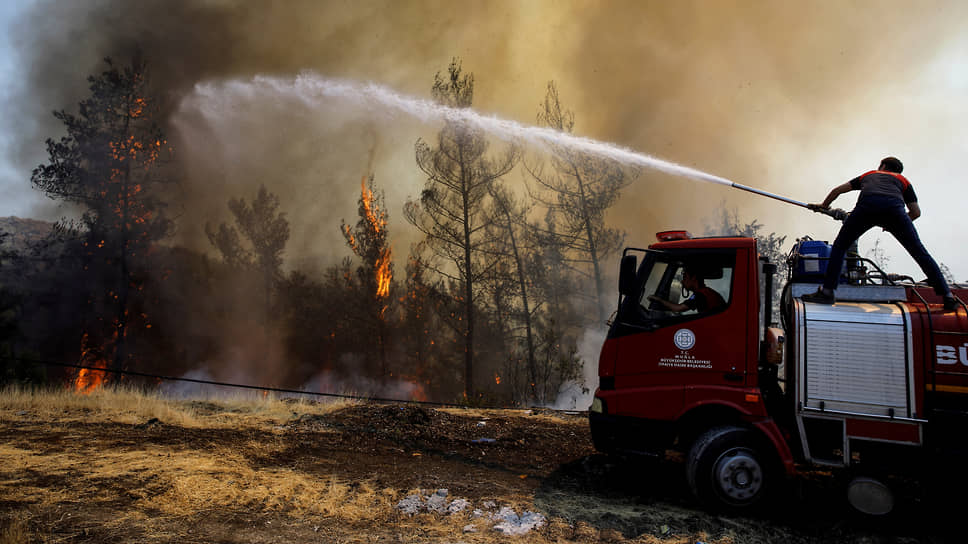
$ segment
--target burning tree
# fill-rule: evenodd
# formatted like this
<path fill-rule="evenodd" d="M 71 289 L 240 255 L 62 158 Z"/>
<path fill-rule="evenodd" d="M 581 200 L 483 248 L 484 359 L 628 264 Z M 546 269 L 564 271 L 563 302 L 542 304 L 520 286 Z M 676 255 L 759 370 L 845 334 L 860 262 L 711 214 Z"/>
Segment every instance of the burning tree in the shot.
<path fill-rule="evenodd" d="M 617 199 L 621 191 L 630 181 L 618 163 L 555 145 L 551 161 L 551 169 L 546 171 L 541 163 L 526 168 L 541 190 L 537 197 L 555 216 L 559 229 L 552 233 L 578 271 L 590 276 L 594 289 L 599 322 L 605 322 L 606 304 L 602 262 L 609 254 L 619 249 L 624 239 L 623 233 L 605 226 L 605 213 Z M 555 82 L 549 82 L 543 106 L 538 115 L 539 124 L 570 134 L 574 126 L 574 113 L 562 107 Z M 540 193 L 550 194 L 550 198 L 544 197 Z"/>
<path fill-rule="evenodd" d="M 146 321 L 147 313 L 135 309 L 145 301 L 132 299 L 139 292 L 142 281 L 135 271 L 143 264 L 152 243 L 168 234 L 171 224 L 162 213 L 164 206 L 152 186 L 171 180 L 163 175 L 159 164 L 165 151 L 170 149 L 157 121 L 160 115 L 157 102 L 151 98 L 147 64 L 138 54 L 127 67 L 117 68 L 110 59 L 105 59 L 107 69 L 99 75 L 88 78 L 91 95 L 79 103 L 79 115 L 56 110 L 53 115 L 65 125 L 67 135 L 57 140 L 46 140 L 49 162 L 33 169 L 31 184 L 52 198 L 77 205 L 82 213 L 79 224 L 64 220 L 61 232 L 79 236 L 84 248 L 83 268 L 87 276 L 84 285 L 93 290 L 88 297 L 96 307 L 95 319 L 106 326 L 87 325 L 82 341 L 82 361 L 104 368 L 110 363 L 115 370 L 125 367 L 129 356 L 126 339 L 133 320 Z M 76 383 L 95 387 L 106 379 L 105 372 L 81 370 Z M 97 358 L 91 357 L 95 351 L 101 352 Z"/>
<path fill-rule="evenodd" d="M 366 176 L 361 180 L 361 193 L 358 210 L 359 219 L 354 229 L 342 221 L 340 228 L 350 248 L 363 262 L 356 273 L 359 286 L 362 290 L 364 301 L 360 307 L 362 315 L 361 320 L 369 324 L 378 340 L 380 367 L 380 375 L 384 378 L 388 376 L 387 352 L 388 334 L 387 313 L 390 303 L 393 272 L 387 229 L 387 217 L 382 193 L 376 196 L 373 191 L 373 177 L 370 176 L 368 189 Z"/>
<path fill-rule="evenodd" d="M 496 159 L 488 156 L 488 142 L 483 132 L 457 120 L 448 120 L 438 134 L 436 147 L 432 147 L 422 140 L 418 140 L 415 147 L 417 164 L 428 178 L 419 200 L 406 202 L 405 218 L 424 234 L 432 263 L 426 263 L 438 273 L 456 282 L 460 290 L 461 313 L 456 317 L 463 325 L 465 395 L 471 398 L 474 394 L 473 372 L 475 319 L 475 304 L 479 288 L 478 283 L 487 267 L 483 261 L 487 244 L 485 227 L 487 220 L 484 204 L 491 184 L 511 170 L 517 162 L 519 152 L 513 146 Z M 470 108 L 473 97 L 474 80 L 472 74 L 463 74 L 460 61 L 455 58 L 449 66 L 447 76 L 436 73 L 432 93 L 436 102 L 455 108 Z"/>

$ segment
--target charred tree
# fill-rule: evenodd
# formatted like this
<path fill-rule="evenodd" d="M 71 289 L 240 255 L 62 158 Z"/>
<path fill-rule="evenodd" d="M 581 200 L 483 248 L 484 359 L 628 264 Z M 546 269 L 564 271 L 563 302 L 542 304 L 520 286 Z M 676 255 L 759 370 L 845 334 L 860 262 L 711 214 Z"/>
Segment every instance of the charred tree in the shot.
<path fill-rule="evenodd" d="M 143 263 L 152 243 L 169 234 L 171 223 L 163 214 L 164 205 L 158 196 L 157 185 L 171 180 L 161 168 L 165 154 L 170 149 L 158 121 L 161 116 L 157 101 L 152 98 L 147 64 L 138 54 L 127 67 L 116 67 L 110 59 L 105 59 L 107 69 L 99 75 L 88 77 L 91 96 L 80 102 L 77 116 L 62 110 L 54 112 L 54 117 L 64 124 L 68 134 L 58 140 L 46 140 L 49 162 L 33 169 L 31 184 L 52 198 L 78 206 L 82 214 L 78 230 L 67 226 L 60 231 L 82 235 L 85 250 L 84 269 L 88 271 L 89 280 L 86 285 L 97 286 L 104 291 L 91 293 L 91 299 L 106 300 L 103 311 L 114 305 L 114 318 L 108 329 L 94 334 L 107 337 L 102 349 L 116 370 L 127 365 L 126 339 L 133 315 L 145 316 L 144 311 L 132 311 L 132 294 L 140 291 L 141 280 L 133 272 Z"/>
<path fill-rule="evenodd" d="M 475 308 L 478 284 L 487 267 L 483 251 L 487 245 L 485 203 L 490 185 L 513 168 L 518 158 L 518 151 L 514 146 L 496 158 L 488 157 L 488 142 L 483 132 L 457 120 L 448 120 L 438 134 L 436 146 L 432 147 L 423 140 L 418 140 L 415 147 L 417 164 L 427 176 L 427 181 L 419 199 L 408 201 L 405 206 L 405 218 L 425 236 L 433 263 L 427 263 L 441 274 L 457 282 L 461 290 L 464 353 L 464 393 L 470 398 L 474 396 L 473 370 L 474 354 Z M 470 108 L 473 97 L 474 82 L 472 74 L 463 74 L 459 60 L 455 59 L 449 66 L 446 75 L 436 74 L 432 94 L 437 103 L 456 108 Z"/>
<path fill-rule="evenodd" d="M 539 164 L 525 167 L 539 188 L 534 197 L 554 212 L 559 221 L 557 231 L 553 233 L 565 248 L 569 260 L 590 277 L 593 286 L 596 311 L 600 323 L 606 320 L 605 288 L 602 267 L 603 260 L 620 247 L 624 239 L 624 233 L 605 226 L 605 214 L 630 180 L 625 170 L 617 163 L 560 146 L 553 146 L 550 170 Z M 549 82 L 545 98 L 538 115 L 538 124 L 570 134 L 574 127 L 574 113 L 562 107 L 555 82 Z"/>

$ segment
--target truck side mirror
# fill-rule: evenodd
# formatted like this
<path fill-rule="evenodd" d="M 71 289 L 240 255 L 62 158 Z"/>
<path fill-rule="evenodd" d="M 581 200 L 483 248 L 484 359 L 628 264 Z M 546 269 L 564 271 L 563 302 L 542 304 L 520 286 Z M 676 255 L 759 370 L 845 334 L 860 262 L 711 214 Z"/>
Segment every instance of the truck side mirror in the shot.
<path fill-rule="evenodd" d="M 619 285 L 619 293 L 625 296 L 632 296 L 636 294 L 637 284 L 636 280 L 637 260 L 635 255 L 624 255 L 621 260 L 620 266 Z"/>

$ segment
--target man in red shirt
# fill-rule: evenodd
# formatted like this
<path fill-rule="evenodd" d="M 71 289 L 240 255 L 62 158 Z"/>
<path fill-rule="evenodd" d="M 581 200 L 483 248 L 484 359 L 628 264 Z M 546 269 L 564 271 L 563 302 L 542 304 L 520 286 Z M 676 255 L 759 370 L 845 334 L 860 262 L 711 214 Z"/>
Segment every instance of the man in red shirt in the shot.
<path fill-rule="evenodd" d="M 695 310 L 699 312 L 715 311 L 725 307 L 727 303 L 718 292 L 706 286 L 702 277 L 700 269 L 695 267 L 687 267 L 683 269 L 682 286 L 694 294 L 682 303 L 674 303 L 654 295 L 648 295 L 648 300 L 659 303 L 669 310 L 679 313 L 689 310 Z"/>
<path fill-rule="evenodd" d="M 832 189 L 821 204 L 809 204 L 810 208 L 816 211 L 828 209 L 831 203 L 840 195 L 853 190 L 861 190 L 856 206 L 846 218 L 833 244 L 825 275 L 823 286 L 816 293 L 806 294 L 801 297 L 803 301 L 832 304 L 836 301 L 835 292 L 847 248 L 872 227 L 879 226 L 892 234 L 919 265 L 937 294 L 943 297 L 945 310 L 954 310 L 959 302 L 953 296 L 937 264 L 924 247 L 913 224 L 921 213 L 914 190 L 909 181 L 902 175 L 903 165 L 896 157 L 888 157 L 882 160 L 877 170 L 868 172 Z"/>

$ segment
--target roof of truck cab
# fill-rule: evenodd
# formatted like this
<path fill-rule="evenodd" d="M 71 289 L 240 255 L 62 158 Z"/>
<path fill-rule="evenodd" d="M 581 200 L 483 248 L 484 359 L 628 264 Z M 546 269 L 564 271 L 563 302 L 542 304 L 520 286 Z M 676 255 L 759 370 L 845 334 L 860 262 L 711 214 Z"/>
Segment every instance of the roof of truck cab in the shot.
<path fill-rule="evenodd" d="M 754 238 L 741 237 L 701 237 L 665 242 L 658 242 L 649 246 L 649 249 L 657 250 L 676 249 L 707 249 L 730 248 L 751 248 L 755 249 L 756 241 Z"/>

